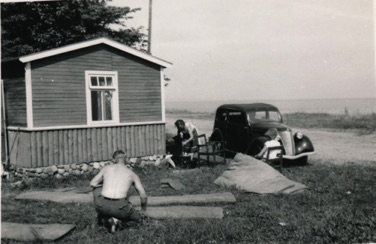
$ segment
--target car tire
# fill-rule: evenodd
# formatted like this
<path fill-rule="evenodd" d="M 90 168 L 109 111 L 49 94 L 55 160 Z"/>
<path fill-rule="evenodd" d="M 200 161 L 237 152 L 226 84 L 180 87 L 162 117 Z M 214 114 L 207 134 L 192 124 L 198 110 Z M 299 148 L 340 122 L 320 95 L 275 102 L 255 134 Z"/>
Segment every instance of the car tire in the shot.
<path fill-rule="evenodd" d="M 246 154 L 253 157 L 259 153 L 262 149 L 263 148 L 266 141 L 268 141 L 268 138 L 263 137 L 259 137 L 259 138 L 254 139 L 249 145 L 246 150 L 245 153 Z"/>

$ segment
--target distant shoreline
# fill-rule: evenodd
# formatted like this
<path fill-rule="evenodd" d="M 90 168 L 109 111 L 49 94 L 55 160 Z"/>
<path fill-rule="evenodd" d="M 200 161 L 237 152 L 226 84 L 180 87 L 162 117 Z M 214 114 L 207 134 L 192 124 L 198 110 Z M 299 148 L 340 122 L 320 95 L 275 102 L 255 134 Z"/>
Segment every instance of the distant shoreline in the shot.
<path fill-rule="evenodd" d="M 361 114 L 357 114 L 353 115 L 349 113 L 336 114 L 322 113 L 314 113 L 297 112 L 293 113 L 281 113 L 285 124 L 292 127 L 305 128 L 322 128 L 340 130 L 357 130 L 363 133 L 372 133 L 376 132 L 376 113 Z M 179 118 L 185 120 L 206 120 L 214 123 L 215 112 L 194 112 L 187 110 L 166 109 L 166 117 Z"/>
<path fill-rule="evenodd" d="M 353 98 L 339 99 L 334 98 L 330 99 L 303 99 L 281 100 L 238 100 L 208 101 L 193 101 L 189 102 L 177 101 L 166 101 L 166 111 L 186 111 L 198 113 L 215 113 L 216 108 L 222 104 L 231 103 L 257 103 L 255 102 L 268 103 L 277 106 L 282 114 L 293 113 L 317 113 L 338 114 L 342 114 L 346 113 L 352 115 L 371 114 L 376 112 L 376 98 Z"/>

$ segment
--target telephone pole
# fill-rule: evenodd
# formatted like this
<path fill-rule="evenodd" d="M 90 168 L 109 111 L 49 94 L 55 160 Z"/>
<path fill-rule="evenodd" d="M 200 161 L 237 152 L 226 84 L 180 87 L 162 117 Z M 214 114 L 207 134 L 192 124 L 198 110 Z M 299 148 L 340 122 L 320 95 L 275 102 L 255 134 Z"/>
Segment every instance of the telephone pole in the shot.
<path fill-rule="evenodd" d="M 152 0 L 149 0 L 149 21 L 148 26 L 149 24 L 148 29 L 148 53 L 151 54 L 151 49 L 152 33 Z"/>

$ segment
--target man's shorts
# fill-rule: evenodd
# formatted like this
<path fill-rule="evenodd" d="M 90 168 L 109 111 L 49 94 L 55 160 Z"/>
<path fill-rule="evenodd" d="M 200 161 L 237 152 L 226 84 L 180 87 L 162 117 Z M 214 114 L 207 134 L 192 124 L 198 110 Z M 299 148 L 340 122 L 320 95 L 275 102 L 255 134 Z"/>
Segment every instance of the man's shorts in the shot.
<path fill-rule="evenodd" d="M 132 204 L 129 200 L 125 198 L 121 199 L 110 199 L 106 198 L 101 195 L 102 187 L 98 187 L 93 190 L 94 203 L 97 213 L 105 217 L 114 217 L 122 221 L 132 221 L 139 222 L 141 221 L 141 217 L 139 212 L 133 208 Z"/>

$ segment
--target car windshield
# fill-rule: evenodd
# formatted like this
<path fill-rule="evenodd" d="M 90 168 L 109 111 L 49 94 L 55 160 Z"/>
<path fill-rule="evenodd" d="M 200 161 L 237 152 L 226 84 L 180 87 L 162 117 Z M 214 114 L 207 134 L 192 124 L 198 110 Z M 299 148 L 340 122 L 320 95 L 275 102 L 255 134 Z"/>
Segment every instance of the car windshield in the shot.
<path fill-rule="evenodd" d="M 271 111 L 263 110 L 261 111 L 251 111 L 247 112 L 248 121 L 251 123 L 257 123 L 265 121 L 272 122 L 282 122 L 282 119 L 280 113 L 277 111 Z"/>

